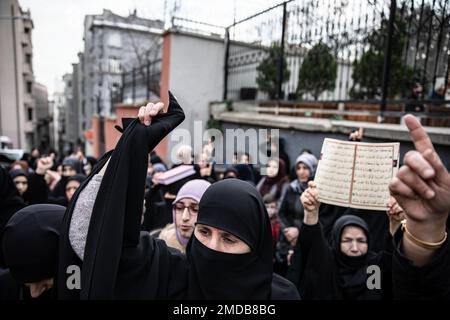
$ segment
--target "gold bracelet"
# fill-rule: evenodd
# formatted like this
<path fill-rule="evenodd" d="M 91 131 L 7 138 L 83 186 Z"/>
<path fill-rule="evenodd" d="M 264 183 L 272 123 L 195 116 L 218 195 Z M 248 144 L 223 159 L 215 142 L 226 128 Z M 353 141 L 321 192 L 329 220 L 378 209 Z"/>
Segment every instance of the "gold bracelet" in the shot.
<path fill-rule="evenodd" d="M 417 238 L 410 233 L 406 226 L 406 219 L 401 222 L 402 228 L 402 230 L 407 237 L 407 238 L 413 242 L 417 245 L 423 248 L 433 250 L 439 249 L 447 239 L 447 232 L 445 232 L 443 239 L 436 243 L 423 241 Z"/>

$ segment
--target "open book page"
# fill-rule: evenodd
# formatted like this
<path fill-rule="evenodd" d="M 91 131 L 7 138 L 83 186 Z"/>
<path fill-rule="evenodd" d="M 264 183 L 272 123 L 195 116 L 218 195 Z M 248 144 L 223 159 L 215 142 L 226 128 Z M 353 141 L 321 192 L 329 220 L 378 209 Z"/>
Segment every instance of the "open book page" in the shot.
<path fill-rule="evenodd" d="M 326 203 L 342 206 L 348 206 L 349 203 L 354 162 L 355 147 L 354 143 L 350 143 L 343 141 L 326 138 L 324 141 L 315 177 L 315 181 L 317 185 L 319 192 L 320 201 Z"/>
<path fill-rule="evenodd" d="M 325 203 L 342 206 L 372 210 L 387 210 L 389 199 L 389 191 L 388 187 L 389 183 L 396 173 L 398 169 L 399 143 L 372 143 L 350 142 L 325 138 L 323 145 L 315 179 L 319 192 L 319 200 Z"/>

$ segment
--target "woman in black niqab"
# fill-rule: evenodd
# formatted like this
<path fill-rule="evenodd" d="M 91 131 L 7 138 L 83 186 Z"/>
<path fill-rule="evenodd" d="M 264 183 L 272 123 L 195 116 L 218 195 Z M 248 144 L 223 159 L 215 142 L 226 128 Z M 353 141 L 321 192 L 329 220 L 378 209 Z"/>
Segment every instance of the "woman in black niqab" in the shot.
<path fill-rule="evenodd" d="M 210 186 L 203 195 L 199 205 L 199 213 L 197 224 L 207 225 L 230 233 L 242 240 L 250 247 L 250 252 L 242 254 L 233 254 L 215 251 L 202 244 L 194 234 L 187 248 L 187 256 L 190 263 L 188 297 L 194 299 L 256 299 L 263 300 L 272 299 L 295 298 L 296 294 L 295 290 L 289 290 L 290 283 L 280 277 L 273 275 L 272 258 L 272 240 L 270 223 L 266 209 L 261 197 L 255 187 L 249 183 L 235 179 L 226 179 Z"/>
<path fill-rule="evenodd" d="M 303 297 L 308 300 L 372 300 L 387 299 L 391 298 L 392 285 L 390 280 L 391 274 L 392 248 L 391 243 L 393 239 L 389 236 L 386 240 L 385 250 L 375 254 L 371 249 L 371 240 L 369 230 L 365 221 L 355 215 L 345 215 L 336 220 L 330 235 L 330 246 L 325 237 L 321 224 L 309 225 L 303 224 L 301 228 L 298 243 L 291 261 L 291 268 L 287 278 L 296 283 Z M 344 229 L 349 226 L 355 226 L 363 231 L 367 240 L 367 253 L 357 256 L 349 256 L 341 251 L 341 239 Z M 381 273 L 381 290 L 376 289 L 370 290 L 367 285 L 368 272 L 366 268 L 371 265 L 379 266 Z"/>

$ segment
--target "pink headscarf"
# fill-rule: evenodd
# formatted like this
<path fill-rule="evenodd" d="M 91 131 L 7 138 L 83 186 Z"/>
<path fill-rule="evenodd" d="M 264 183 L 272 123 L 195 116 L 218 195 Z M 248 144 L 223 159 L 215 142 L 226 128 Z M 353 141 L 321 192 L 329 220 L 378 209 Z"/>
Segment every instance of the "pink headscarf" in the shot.
<path fill-rule="evenodd" d="M 211 184 L 205 180 L 200 179 L 197 179 L 186 182 L 181 188 L 177 194 L 176 198 L 173 203 L 173 205 L 182 199 L 186 198 L 190 198 L 194 200 L 199 203 L 202 196 L 206 190 Z M 176 224 L 176 213 L 174 207 L 172 210 L 173 220 L 175 227 L 176 232 L 176 236 L 179 242 L 185 247 L 190 239 L 184 237 L 180 234 Z"/>

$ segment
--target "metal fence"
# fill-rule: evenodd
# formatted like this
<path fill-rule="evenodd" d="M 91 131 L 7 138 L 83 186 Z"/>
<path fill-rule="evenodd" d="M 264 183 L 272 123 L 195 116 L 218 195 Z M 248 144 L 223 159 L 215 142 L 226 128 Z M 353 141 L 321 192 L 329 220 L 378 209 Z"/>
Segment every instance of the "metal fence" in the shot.
<path fill-rule="evenodd" d="M 427 103 L 440 104 L 450 103 L 445 98 L 445 91 L 449 76 L 450 56 L 450 4 L 448 0 L 371 0 L 293 0 L 285 2 L 228 26 L 225 31 L 225 57 L 224 100 L 267 99 L 302 101 L 364 101 L 381 105 L 383 111 L 387 103 L 401 103 L 412 109 Z"/>
<path fill-rule="evenodd" d="M 111 99 L 112 103 L 120 103 L 133 104 L 137 102 L 149 101 L 159 97 L 160 91 L 161 65 L 161 59 L 157 59 L 152 61 L 148 61 L 143 65 L 133 68 L 129 71 L 122 72 L 122 78 L 120 87 L 112 88 L 111 93 Z"/>

